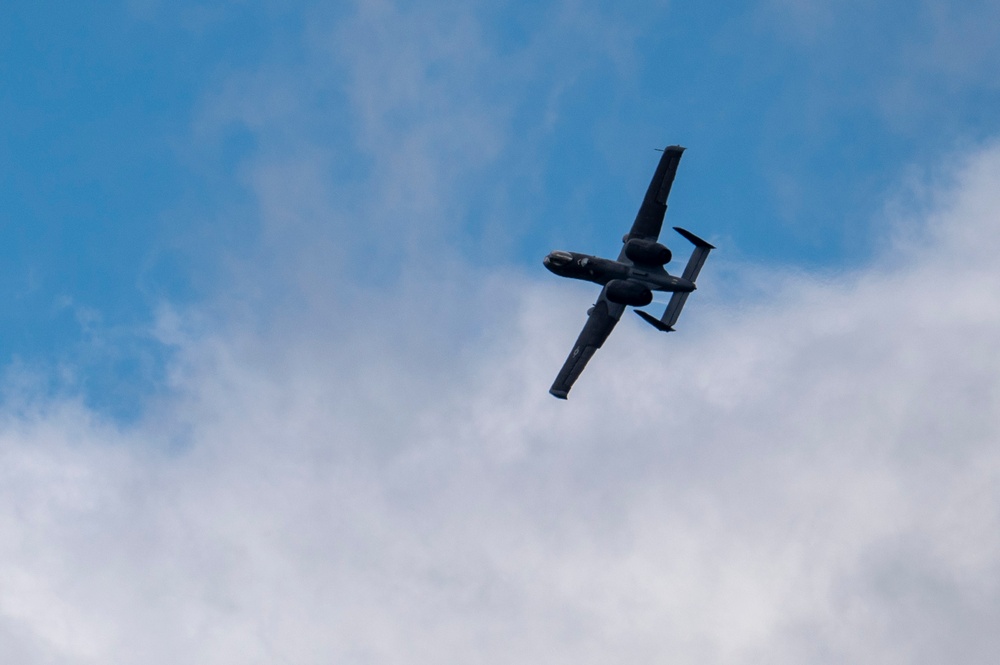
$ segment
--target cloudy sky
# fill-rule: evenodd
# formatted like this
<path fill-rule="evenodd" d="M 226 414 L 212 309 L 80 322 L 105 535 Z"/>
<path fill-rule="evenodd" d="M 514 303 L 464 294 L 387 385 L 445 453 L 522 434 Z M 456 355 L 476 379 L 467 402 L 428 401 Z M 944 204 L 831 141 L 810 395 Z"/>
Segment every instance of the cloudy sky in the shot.
<path fill-rule="evenodd" d="M 869 3 L 767 0 L 704 7 L 684 2 L 571 0 L 537 3 L 368 0 L 325 2 L 116 0 L 95 5 L 11 1 L 0 7 L 0 650 L 10 663 L 509 664 L 994 663 L 1000 646 L 1000 87 L 1000 4 L 996 0 Z M 615 255 L 665 144 L 687 145 L 667 219 L 718 245 L 670 339 L 628 315 L 564 403 L 546 394 L 597 291 L 550 275 L 539 261 L 552 248 Z"/>

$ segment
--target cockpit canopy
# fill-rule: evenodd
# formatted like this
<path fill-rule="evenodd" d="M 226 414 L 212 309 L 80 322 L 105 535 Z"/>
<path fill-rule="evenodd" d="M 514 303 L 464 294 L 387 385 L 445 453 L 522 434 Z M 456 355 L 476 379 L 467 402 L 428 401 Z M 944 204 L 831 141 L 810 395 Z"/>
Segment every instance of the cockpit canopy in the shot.
<path fill-rule="evenodd" d="M 569 252 L 561 251 L 552 251 L 546 258 L 546 263 L 555 267 L 562 267 L 567 265 L 572 262 L 573 256 Z"/>

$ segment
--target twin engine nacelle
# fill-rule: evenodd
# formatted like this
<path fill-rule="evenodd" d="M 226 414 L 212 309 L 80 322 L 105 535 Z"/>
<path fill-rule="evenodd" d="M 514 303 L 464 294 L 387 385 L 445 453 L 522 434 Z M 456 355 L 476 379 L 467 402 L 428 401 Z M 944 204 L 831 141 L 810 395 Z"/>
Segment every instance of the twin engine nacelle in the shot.
<path fill-rule="evenodd" d="M 655 241 L 636 238 L 627 241 L 625 248 L 625 255 L 634 263 L 644 265 L 652 265 L 661 266 L 671 261 L 672 255 L 671 251 L 665 246 Z"/>
<path fill-rule="evenodd" d="M 606 295 L 608 299 L 615 303 L 639 307 L 647 305 L 652 301 L 653 297 L 651 290 L 637 281 L 616 279 L 607 283 L 606 290 Z"/>

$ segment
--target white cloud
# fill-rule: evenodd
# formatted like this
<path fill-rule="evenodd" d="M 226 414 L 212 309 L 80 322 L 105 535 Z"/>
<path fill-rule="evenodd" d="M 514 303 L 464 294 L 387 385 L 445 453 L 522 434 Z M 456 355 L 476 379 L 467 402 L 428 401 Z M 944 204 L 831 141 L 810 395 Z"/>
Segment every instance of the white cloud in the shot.
<path fill-rule="evenodd" d="M 25 663 L 168 662 L 600 663 L 615 660 L 713 663 L 786 662 L 931 663 L 959 653 L 962 662 L 987 663 L 998 650 L 994 627 L 1000 619 L 1000 388 L 1000 305 L 995 261 L 1000 149 L 974 155 L 921 219 L 899 220 L 899 240 L 870 268 L 821 280 L 778 273 L 774 298 L 736 305 L 707 285 L 685 314 L 683 331 L 667 339 L 627 318 L 564 404 L 544 392 L 583 318 L 589 291 L 517 275 L 482 275 L 483 283 L 412 285 L 373 312 L 349 311 L 355 323 L 332 337 L 306 323 L 297 334 L 240 332 L 240 325 L 197 334 L 170 333 L 180 350 L 173 375 L 177 393 L 132 429 L 112 428 L 74 404 L 27 404 L 4 415 L 0 432 L 3 478 L 0 512 L 0 649 Z M 443 292 L 450 296 L 429 317 L 417 306 Z"/>
<path fill-rule="evenodd" d="M 326 260 L 379 234 L 346 235 L 359 211 L 348 189 L 329 191 L 332 156 L 322 149 L 300 155 L 314 129 L 274 128 L 312 117 L 316 106 L 298 94 L 332 84 L 289 80 L 277 88 L 250 77 L 249 90 L 273 91 L 245 124 L 263 138 L 260 158 L 246 167 L 264 226 L 262 253 L 278 256 L 241 272 L 238 294 L 214 312 L 164 312 L 159 335 L 178 350 L 170 375 L 174 392 L 131 427 L 112 426 L 73 402 L 25 399 L 0 415 L 0 651 L 22 663 L 598 663 L 626 661 L 693 663 L 992 662 L 1000 613 L 998 314 L 996 247 L 1000 148 L 971 156 L 925 210 L 894 213 L 898 236 L 874 265 L 822 278 L 777 271 L 771 295 L 733 299 L 740 282 L 712 283 L 726 259 L 717 253 L 676 334 L 666 337 L 627 317 L 565 404 L 545 394 L 580 325 L 594 291 L 546 277 L 468 267 L 442 250 L 443 269 L 406 271 L 391 284 L 370 284 Z M 414 257 L 456 228 L 434 216 L 469 204 L 461 186 L 467 170 L 482 166 L 472 145 L 482 136 L 496 149 L 509 137 L 505 116 L 470 97 L 426 108 L 435 59 L 419 38 L 440 44 L 450 84 L 465 86 L 491 65 L 474 58 L 447 69 L 477 33 L 468 16 L 402 25 L 392 7 L 363 4 L 357 27 L 390 26 L 353 65 L 352 110 L 374 161 L 361 189 L 419 174 L 425 185 L 404 226 Z M 405 201 L 374 203 L 375 230 L 400 219 Z M 371 88 L 400 61 L 410 53 L 409 76 Z M 400 107 L 414 125 L 396 136 L 390 121 Z M 401 136 L 414 139 L 396 154 L 379 150 Z M 747 277 L 757 293 L 766 267 L 749 267 Z"/>

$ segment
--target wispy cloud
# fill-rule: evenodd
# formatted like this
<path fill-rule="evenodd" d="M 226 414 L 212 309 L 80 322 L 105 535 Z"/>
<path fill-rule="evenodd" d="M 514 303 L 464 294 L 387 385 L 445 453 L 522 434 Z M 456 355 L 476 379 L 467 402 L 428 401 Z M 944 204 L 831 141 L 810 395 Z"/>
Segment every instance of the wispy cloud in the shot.
<path fill-rule="evenodd" d="M 988 662 L 998 647 L 992 628 L 1000 617 L 998 399 L 997 269 L 986 247 L 994 246 L 1000 150 L 973 155 L 933 210 L 907 222 L 884 262 L 824 281 L 776 276 L 776 297 L 740 307 L 699 298 L 682 333 L 668 340 L 626 320 L 567 404 L 549 399 L 544 390 L 575 331 L 589 294 L 508 274 L 466 286 L 479 299 L 510 291 L 471 313 L 475 324 L 463 330 L 458 304 L 431 320 L 388 297 L 384 314 L 360 314 L 355 334 L 330 340 L 317 329 L 281 344 L 245 331 L 177 337 L 176 395 L 131 430 L 112 428 L 74 404 L 43 403 L 5 414 L 0 436 L 4 472 L 0 556 L 1 640 L 25 662 L 316 662 L 368 660 L 387 662 L 600 662 L 620 658 L 704 663 L 849 661 L 931 663 L 958 652 L 965 662 Z"/>
<path fill-rule="evenodd" d="M 1000 489 L 997 279 L 999 148 L 978 150 L 911 207 L 892 207 L 895 236 L 868 266 L 818 277 L 762 266 L 741 266 L 755 297 L 723 296 L 709 269 L 679 333 L 666 337 L 626 319 L 565 404 L 544 392 L 582 322 L 593 291 L 499 267 L 469 266 L 447 239 L 476 200 L 465 187 L 511 140 L 510 107 L 489 92 L 491 69 L 506 56 L 477 48 L 482 32 L 475 14 L 364 3 L 339 32 L 318 30 L 306 64 L 344 68 L 331 77 L 292 76 L 301 66 L 236 76 L 206 108 L 201 138 L 238 124 L 253 134 L 257 151 L 240 163 L 260 226 L 259 244 L 214 301 L 194 309 L 163 308 L 157 335 L 175 349 L 168 371 L 171 390 L 131 426 L 111 424 L 74 401 L 25 396 L 0 413 L 0 650 L 24 663 L 337 662 L 461 663 L 663 661 L 683 663 L 992 662 L 1000 613 Z M 316 111 L 327 96 L 358 133 L 340 144 L 309 146 L 324 130 Z M 348 258 L 367 249 L 415 267 L 380 283 Z M 431 271 L 414 260 L 429 252 L 438 260 Z M 343 179 L 343 164 L 358 164 L 362 174 Z M 375 246 L 389 228 L 398 247 Z"/>

